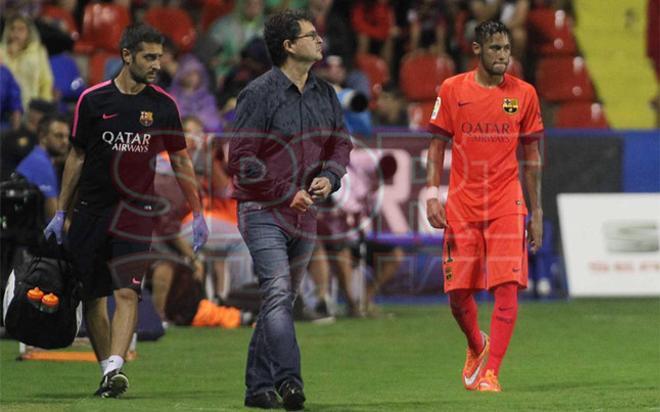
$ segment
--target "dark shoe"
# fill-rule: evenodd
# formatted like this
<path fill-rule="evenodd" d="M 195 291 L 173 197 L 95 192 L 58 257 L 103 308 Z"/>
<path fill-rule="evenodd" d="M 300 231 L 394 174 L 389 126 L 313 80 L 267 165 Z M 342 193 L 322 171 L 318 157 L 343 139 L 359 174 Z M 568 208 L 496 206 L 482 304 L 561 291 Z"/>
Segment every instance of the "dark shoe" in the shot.
<path fill-rule="evenodd" d="M 365 318 L 366 314 L 360 309 L 359 305 L 355 304 L 349 304 L 347 308 L 346 316 L 350 318 Z"/>
<path fill-rule="evenodd" d="M 308 307 L 303 303 L 302 299 L 299 295 L 294 302 L 293 312 L 294 320 L 297 321 L 302 321 L 311 322 L 317 324 L 328 324 L 333 323 L 336 321 L 335 317 L 331 315 L 325 316 Z"/>
<path fill-rule="evenodd" d="M 95 391 L 94 396 L 103 398 L 108 397 L 104 395 L 109 391 L 109 389 L 108 383 L 104 375 L 99 385 L 99 388 Z"/>
<path fill-rule="evenodd" d="M 279 392 L 282 397 L 283 403 L 285 410 L 290 411 L 298 411 L 304 409 L 304 403 L 306 399 L 301 386 L 296 383 L 292 381 L 285 381 L 281 386 Z"/>
<path fill-rule="evenodd" d="M 103 377 L 97 390 L 93 395 L 103 398 L 116 398 L 123 394 L 129 388 L 129 381 L 126 375 L 119 370 L 113 370 Z"/>
<path fill-rule="evenodd" d="M 263 392 L 255 395 L 249 396 L 245 398 L 244 405 L 247 407 L 259 408 L 264 409 L 278 409 L 282 407 L 282 405 L 274 391 L 269 391 L 267 392 Z"/>
<path fill-rule="evenodd" d="M 329 317 L 333 316 L 333 314 L 330 309 L 330 306 L 326 298 L 321 298 L 316 305 L 314 310 L 318 314 L 323 317 Z"/>

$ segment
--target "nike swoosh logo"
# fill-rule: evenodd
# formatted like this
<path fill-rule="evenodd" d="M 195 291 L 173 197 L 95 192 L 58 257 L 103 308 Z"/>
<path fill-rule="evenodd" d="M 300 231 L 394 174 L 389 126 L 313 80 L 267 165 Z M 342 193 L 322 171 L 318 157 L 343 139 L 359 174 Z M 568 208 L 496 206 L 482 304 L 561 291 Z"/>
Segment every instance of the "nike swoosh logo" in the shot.
<path fill-rule="evenodd" d="M 109 114 L 105 114 L 105 112 L 102 116 L 103 120 L 106 120 L 111 119 L 119 115 L 117 114 L 119 113 Z"/>
<path fill-rule="evenodd" d="M 464 380 L 466 385 L 469 386 L 471 386 L 475 381 L 478 376 L 481 369 L 481 363 L 479 366 L 471 376 L 467 377 L 464 376 Z"/>
<path fill-rule="evenodd" d="M 136 285 L 140 285 L 141 283 L 138 279 L 134 278 L 133 277 L 131 281 L 132 283 L 132 284 Z"/>
<path fill-rule="evenodd" d="M 471 103 L 472 102 L 458 102 L 458 106 L 461 107 L 462 107 Z"/>

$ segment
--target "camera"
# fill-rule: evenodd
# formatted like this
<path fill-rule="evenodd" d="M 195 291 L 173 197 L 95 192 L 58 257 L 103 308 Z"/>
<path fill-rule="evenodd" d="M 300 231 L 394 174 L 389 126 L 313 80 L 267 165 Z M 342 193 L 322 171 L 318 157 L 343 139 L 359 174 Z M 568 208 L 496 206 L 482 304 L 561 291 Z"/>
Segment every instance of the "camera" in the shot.
<path fill-rule="evenodd" d="M 345 88 L 337 92 L 337 96 L 343 110 L 358 113 L 364 112 L 368 107 L 369 101 L 367 96 L 363 93 L 359 91 L 349 88 Z"/>

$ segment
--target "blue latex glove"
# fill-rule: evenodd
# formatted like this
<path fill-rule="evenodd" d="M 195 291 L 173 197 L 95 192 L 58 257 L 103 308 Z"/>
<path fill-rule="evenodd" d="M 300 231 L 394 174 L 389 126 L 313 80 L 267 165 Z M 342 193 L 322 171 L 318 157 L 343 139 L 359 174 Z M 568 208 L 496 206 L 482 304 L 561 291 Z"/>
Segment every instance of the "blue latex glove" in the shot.
<path fill-rule="evenodd" d="M 194 213 L 193 215 L 194 217 L 192 226 L 193 234 L 193 251 L 196 253 L 202 248 L 207 241 L 209 232 L 203 216 L 201 213 Z"/>
<path fill-rule="evenodd" d="M 56 240 L 57 244 L 61 245 L 63 237 L 63 229 L 65 218 L 65 210 L 57 210 L 54 216 L 47 226 L 44 231 L 45 238 L 49 239 L 51 235 L 55 235 Z"/>

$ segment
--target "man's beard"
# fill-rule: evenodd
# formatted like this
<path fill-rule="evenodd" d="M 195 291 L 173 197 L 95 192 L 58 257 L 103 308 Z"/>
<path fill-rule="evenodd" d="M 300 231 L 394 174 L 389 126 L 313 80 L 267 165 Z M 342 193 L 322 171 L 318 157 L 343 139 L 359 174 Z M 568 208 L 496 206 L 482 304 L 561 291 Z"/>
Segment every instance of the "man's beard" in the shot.
<path fill-rule="evenodd" d="M 488 74 L 492 76 L 499 76 L 503 75 L 508 67 L 508 62 L 506 62 L 504 71 L 500 72 L 493 69 L 495 62 L 491 63 L 490 67 L 486 65 L 482 54 L 480 57 L 482 65 Z"/>
<path fill-rule="evenodd" d="M 64 152 L 60 152 L 50 149 L 52 148 L 47 147 L 46 150 L 54 166 L 57 167 L 63 166 L 65 162 L 68 155 L 68 147 Z"/>
<path fill-rule="evenodd" d="M 64 155 L 64 153 L 62 153 L 49 147 L 47 147 L 46 150 L 49 155 L 51 158 L 55 158 L 60 157 Z"/>
<path fill-rule="evenodd" d="M 146 75 L 142 76 L 132 70 L 129 69 L 129 73 L 131 77 L 136 83 L 147 84 L 153 83 L 153 81 L 147 79 Z"/>

